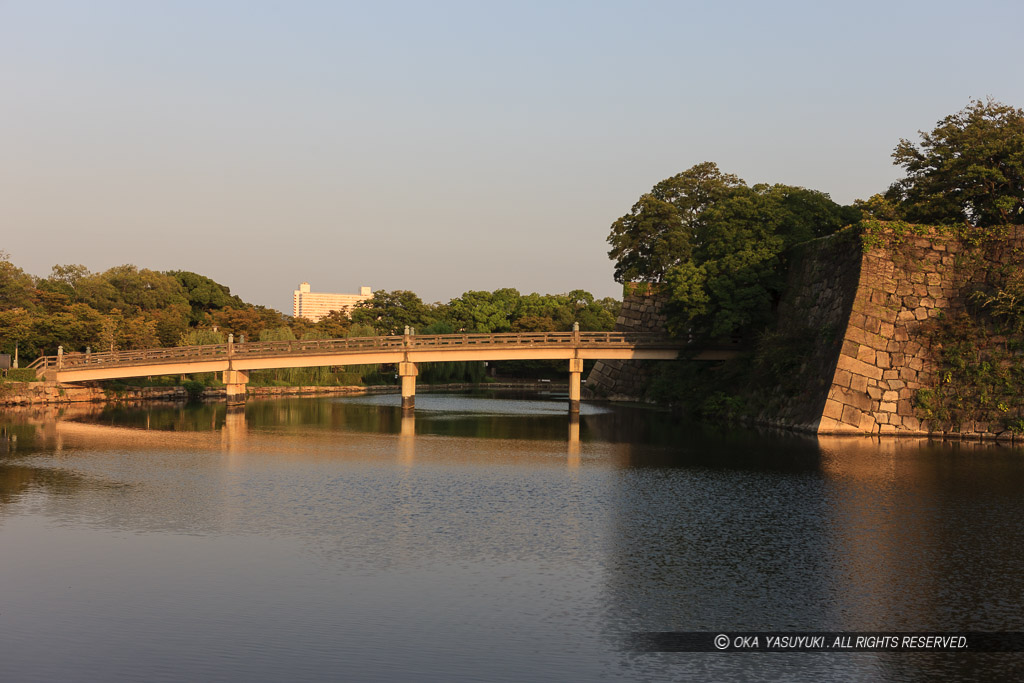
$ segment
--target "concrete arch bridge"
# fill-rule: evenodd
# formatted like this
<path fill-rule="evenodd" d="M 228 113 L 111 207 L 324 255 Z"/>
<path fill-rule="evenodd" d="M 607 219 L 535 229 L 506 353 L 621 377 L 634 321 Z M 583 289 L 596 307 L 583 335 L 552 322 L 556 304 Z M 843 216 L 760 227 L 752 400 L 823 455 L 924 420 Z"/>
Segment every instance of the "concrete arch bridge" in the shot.
<path fill-rule="evenodd" d="M 403 408 L 412 410 L 415 399 L 415 381 L 420 363 L 452 361 L 543 360 L 567 360 L 569 364 L 569 406 L 571 413 L 579 410 L 581 376 L 584 360 L 673 360 L 686 351 L 686 342 L 647 332 L 562 332 L 483 334 L 407 335 L 333 339 L 235 343 L 231 337 L 225 344 L 108 352 L 65 353 L 60 348 L 57 355 L 41 357 L 30 365 L 41 379 L 65 383 L 161 375 L 222 372 L 229 404 L 244 401 L 249 371 L 266 369 L 396 363 L 401 379 Z M 684 357 L 694 360 L 721 360 L 735 355 L 734 349 L 719 348 L 687 353 Z"/>

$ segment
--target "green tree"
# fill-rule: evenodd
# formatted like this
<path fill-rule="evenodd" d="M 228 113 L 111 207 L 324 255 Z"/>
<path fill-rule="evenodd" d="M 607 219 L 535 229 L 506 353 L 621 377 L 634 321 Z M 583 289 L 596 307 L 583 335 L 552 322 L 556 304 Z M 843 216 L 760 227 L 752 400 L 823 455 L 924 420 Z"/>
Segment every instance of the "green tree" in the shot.
<path fill-rule="evenodd" d="M 214 324 L 225 334 L 233 334 L 237 341 L 243 334 L 246 339 L 252 341 L 258 339 L 262 330 L 279 327 L 287 322 L 284 317 L 279 311 L 261 306 L 247 306 L 243 308 L 228 307 L 213 311 L 210 315 Z"/>
<path fill-rule="evenodd" d="M 281 326 L 275 328 L 265 329 L 260 332 L 259 337 L 259 342 L 278 341 L 289 341 L 296 340 L 296 336 L 290 328 L 286 326 Z"/>
<path fill-rule="evenodd" d="M 332 339 L 343 338 L 347 336 L 351 326 L 351 320 L 347 312 L 343 311 L 332 311 L 315 323 L 313 330 L 322 335 L 322 338 Z"/>
<path fill-rule="evenodd" d="M 973 100 L 962 110 L 939 121 L 931 132 L 920 131 L 920 145 L 902 138 L 893 153 L 894 163 L 903 166 L 908 175 L 890 187 L 886 197 L 900 204 L 903 216 L 912 221 L 940 224 L 968 223 L 980 227 L 1024 223 L 1024 111 L 989 99 L 987 101 Z"/>
<path fill-rule="evenodd" d="M 417 329 L 425 327 L 436 320 L 434 313 L 415 293 L 405 290 L 397 290 L 389 292 L 385 290 L 377 290 L 371 298 L 363 301 L 354 308 L 351 314 L 352 322 L 373 327 L 379 334 L 388 335 L 402 334 L 406 326 Z"/>
<path fill-rule="evenodd" d="M 704 162 L 658 183 L 633 206 L 630 212 L 613 223 L 608 239 L 610 246 L 609 257 L 615 261 L 615 279 L 619 282 L 640 281 L 661 282 L 670 269 L 688 259 L 695 245 L 696 235 L 704 213 L 709 207 L 736 188 L 744 186 L 744 182 L 735 175 L 723 174 L 714 162 Z"/>
<path fill-rule="evenodd" d="M 198 324 L 205 320 L 205 314 L 215 310 L 219 310 L 227 307 L 244 308 L 245 304 L 239 297 L 231 295 L 229 288 L 216 282 L 208 277 L 187 271 L 168 271 L 166 274 L 177 279 L 187 299 L 190 309 L 190 323 Z"/>
<path fill-rule="evenodd" d="M 189 302 L 181 285 L 174 276 L 126 264 L 112 268 L 100 274 L 81 278 L 77 283 L 78 299 L 102 312 L 109 312 L 116 309 L 130 316 L 140 311 L 155 311 L 171 306 L 178 306 L 184 309 L 189 309 Z"/>
<path fill-rule="evenodd" d="M 37 348 L 26 349 L 26 344 L 33 336 L 35 322 L 31 313 L 25 308 L 14 308 L 0 309 L 0 352 L 4 353 L 13 354 L 16 346 L 19 347 L 19 353 L 25 356 L 27 351 L 34 356 Z"/>
<path fill-rule="evenodd" d="M 0 309 L 19 307 L 31 307 L 35 286 L 33 278 L 22 270 L 10 262 L 7 252 L 0 251 Z"/>
<path fill-rule="evenodd" d="M 559 331 L 555 322 L 550 316 L 543 316 L 529 315 L 518 318 L 513 324 L 512 330 L 516 332 L 552 332 Z"/>
<path fill-rule="evenodd" d="M 696 246 L 692 258 L 671 269 L 667 275 L 669 329 L 676 334 L 693 334 L 719 337 L 761 326 L 769 321 L 784 280 L 785 262 L 784 252 L 792 245 L 834 232 L 859 213 L 831 201 L 827 194 L 794 186 L 758 184 L 752 187 L 735 188 L 706 209 L 698 227 Z"/>
<path fill-rule="evenodd" d="M 478 291 L 468 291 L 448 303 L 444 314 L 454 331 L 463 332 L 492 333 L 509 332 L 512 328 L 511 322 L 520 297 L 519 291 L 513 289 L 502 289 L 494 292 Z"/>
<path fill-rule="evenodd" d="M 99 348 L 93 349 L 99 351 L 107 351 L 128 350 L 152 348 L 159 346 L 159 341 L 156 330 L 156 322 L 139 316 L 124 316 L 120 310 L 116 308 L 102 316 L 101 325 L 96 339 Z"/>
<path fill-rule="evenodd" d="M 79 264 L 71 265 L 57 265 L 53 266 L 49 277 L 39 281 L 38 285 L 40 289 L 62 293 L 71 298 L 77 298 L 77 291 L 80 281 L 93 275 L 85 266 Z"/>
<path fill-rule="evenodd" d="M 893 199 L 880 194 L 874 194 L 867 200 L 862 200 L 858 199 L 854 201 L 854 207 L 859 210 L 864 218 L 870 218 L 882 221 L 893 221 L 898 220 L 901 214 L 901 208 Z M 856 221 L 849 221 L 852 223 Z"/>
<path fill-rule="evenodd" d="M 219 331 L 215 331 L 207 328 L 193 328 L 182 334 L 176 346 L 189 346 L 204 345 L 223 344 L 227 341 L 225 335 Z"/>
<path fill-rule="evenodd" d="M 684 228 L 681 214 L 671 203 L 660 200 L 649 194 L 644 194 L 633 207 L 630 212 L 613 223 L 608 241 L 611 246 L 609 257 L 615 260 L 614 278 L 619 282 L 642 281 L 660 282 L 666 273 L 672 266 L 689 257 L 692 246 L 691 235 Z"/>

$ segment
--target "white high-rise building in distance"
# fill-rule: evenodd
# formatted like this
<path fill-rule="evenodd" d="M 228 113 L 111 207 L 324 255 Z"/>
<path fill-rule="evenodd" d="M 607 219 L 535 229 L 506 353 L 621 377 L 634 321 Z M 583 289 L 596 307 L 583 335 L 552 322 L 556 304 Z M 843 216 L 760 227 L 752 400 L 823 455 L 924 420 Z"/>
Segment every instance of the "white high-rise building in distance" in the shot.
<path fill-rule="evenodd" d="M 370 287 L 366 286 L 361 287 L 359 294 L 312 292 L 309 282 L 302 282 L 293 294 L 293 317 L 303 317 L 315 323 L 332 311 L 342 311 L 349 313 L 360 302 L 372 297 L 372 291 Z"/>

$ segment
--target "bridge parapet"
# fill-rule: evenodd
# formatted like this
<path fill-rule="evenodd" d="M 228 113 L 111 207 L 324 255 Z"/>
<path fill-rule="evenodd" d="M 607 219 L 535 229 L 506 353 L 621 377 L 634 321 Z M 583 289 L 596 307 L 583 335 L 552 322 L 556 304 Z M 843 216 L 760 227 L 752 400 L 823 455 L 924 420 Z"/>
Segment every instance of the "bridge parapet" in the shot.
<path fill-rule="evenodd" d="M 541 332 L 535 333 L 462 334 L 365 337 L 320 340 L 298 340 L 238 343 L 90 353 L 73 352 L 41 357 L 30 365 L 40 376 L 48 370 L 69 370 L 79 368 L 121 367 L 194 361 L 269 358 L 280 356 L 303 356 L 356 354 L 374 350 L 390 351 L 415 350 L 538 348 L 563 349 L 613 348 L 658 349 L 681 349 L 684 343 L 658 334 L 629 332 Z"/>

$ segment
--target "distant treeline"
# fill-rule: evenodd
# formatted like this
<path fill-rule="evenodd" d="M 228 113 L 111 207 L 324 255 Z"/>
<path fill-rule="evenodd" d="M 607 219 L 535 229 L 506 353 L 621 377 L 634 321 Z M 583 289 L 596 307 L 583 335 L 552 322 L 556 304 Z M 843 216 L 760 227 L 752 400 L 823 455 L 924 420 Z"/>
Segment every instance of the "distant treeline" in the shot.
<path fill-rule="evenodd" d="M 408 325 L 420 333 L 539 331 L 568 331 L 578 321 L 582 330 L 612 330 L 620 303 L 611 297 L 599 300 L 581 289 L 558 295 L 522 294 L 511 288 L 492 292 L 470 291 L 446 303 L 427 304 L 410 291 L 378 291 L 349 315 L 338 311 L 315 323 L 303 318 L 294 318 L 267 307 L 246 303 L 224 286 L 205 276 L 186 271 L 156 271 L 125 264 L 97 274 L 80 265 L 56 265 L 48 277 L 34 277 L 13 264 L 6 253 L 0 252 L 0 353 L 14 353 L 16 345 L 23 365 L 40 355 L 56 353 L 59 345 L 67 351 L 108 351 L 224 342 L 229 333 L 238 341 L 323 338 L 401 334 Z"/>

